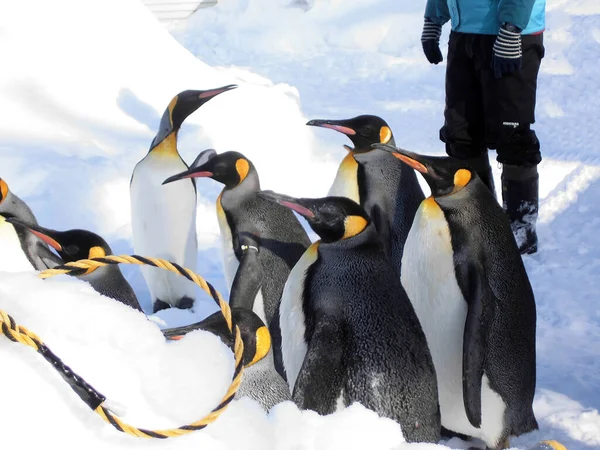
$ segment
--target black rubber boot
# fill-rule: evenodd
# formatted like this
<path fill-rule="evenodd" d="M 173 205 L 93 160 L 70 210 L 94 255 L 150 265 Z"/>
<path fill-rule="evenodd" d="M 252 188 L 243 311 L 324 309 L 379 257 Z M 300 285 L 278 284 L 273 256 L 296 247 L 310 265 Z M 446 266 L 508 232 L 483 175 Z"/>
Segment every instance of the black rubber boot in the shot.
<path fill-rule="evenodd" d="M 537 252 L 538 241 L 536 227 L 539 205 L 539 177 L 536 166 L 531 167 L 504 165 L 502 171 L 502 189 L 503 207 L 509 218 L 514 236 L 521 254 L 532 254 Z"/>
<path fill-rule="evenodd" d="M 495 199 L 497 199 L 495 190 L 495 186 L 493 177 L 492 170 L 489 160 L 488 152 L 487 150 L 482 154 L 475 158 L 469 159 L 465 161 L 467 165 L 471 170 L 476 171 L 478 175 L 485 185 L 489 188 L 493 195 Z"/>

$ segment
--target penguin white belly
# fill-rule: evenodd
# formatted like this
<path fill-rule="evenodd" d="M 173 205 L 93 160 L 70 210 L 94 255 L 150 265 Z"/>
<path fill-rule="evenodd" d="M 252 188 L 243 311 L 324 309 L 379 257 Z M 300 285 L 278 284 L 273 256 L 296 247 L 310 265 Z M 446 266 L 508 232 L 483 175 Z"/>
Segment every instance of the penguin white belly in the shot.
<path fill-rule="evenodd" d="M 483 375 L 482 388 L 482 423 L 479 429 L 472 426 L 467 418 L 463 399 L 462 374 L 463 340 L 467 308 L 467 303 L 463 296 L 456 279 L 454 268 L 453 253 L 448 225 L 442 211 L 434 204 L 432 199 L 427 199 L 419 207 L 405 245 L 402 261 L 402 270 L 401 281 L 415 309 L 428 342 L 437 375 L 440 406 L 442 418 L 442 425 L 449 429 L 482 439 L 487 442 L 494 442 L 500 437 L 503 427 L 503 417 L 506 406 L 499 395 L 490 389 L 487 375 Z"/>
<path fill-rule="evenodd" d="M 328 196 L 340 196 L 349 198 L 357 203 L 360 203 L 357 178 L 358 168 L 358 164 L 350 152 L 342 161 L 337 172 L 333 183 L 328 192 Z"/>
<path fill-rule="evenodd" d="M 176 263 L 195 271 L 197 256 L 196 215 L 196 197 L 193 185 L 188 179 L 164 185 L 161 183 L 168 177 L 182 171 L 186 170 L 186 166 L 178 156 L 164 156 L 148 157 L 140 162 L 135 169 L 131 186 L 131 200 L 133 243 L 135 253 L 141 256 L 162 258 Z M 158 268 L 140 266 L 154 302 L 157 298 L 175 306 L 182 297 L 195 298 L 195 285 L 180 275 Z"/>
<path fill-rule="evenodd" d="M 309 247 L 291 270 L 283 290 L 280 307 L 280 324 L 282 339 L 282 358 L 287 377 L 288 384 L 292 393 L 298 376 L 308 349 L 305 339 L 306 323 L 303 307 L 303 298 L 307 269 L 318 259 L 318 240 Z"/>
<path fill-rule="evenodd" d="M 0 216 L 0 271 L 11 272 L 30 271 L 35 270 L 33 266 L 27 258 L 21 246 L 17 233 L 12 224 L 5 222 L 4 217 Z"/>

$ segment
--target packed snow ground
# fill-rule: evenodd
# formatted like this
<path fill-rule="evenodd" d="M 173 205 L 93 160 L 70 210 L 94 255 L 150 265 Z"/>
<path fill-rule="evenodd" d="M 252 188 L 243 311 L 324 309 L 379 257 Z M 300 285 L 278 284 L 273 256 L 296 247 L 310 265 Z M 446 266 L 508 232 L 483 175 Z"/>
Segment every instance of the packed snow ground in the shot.
<path fill-rule="evenodd" d="M 325 196 L 342 156 L 343 135 L 303 125 L 311 118 L 348 118 L 362 113 L 379 114 L 392 126 L 398 144 L 423 153 L 440 154 L 444 151 L 437 137 L 443 109 L 443 65 L 429 66 L 420 49 L 423 2 L 310 0 L 307 8 L 289 7 L 287 1 L 231 0 L 199 12 L 168 32 L 138 0 L 56 0 L 52 2 L 37 1 L 0 3 L 0 56 L 4 62 L 0 77 L 0 176 L 33 210 L 41 225 L 56 229 L 83 228 L 102 234 L 117 254 L 132 254 L 128 182 L 135 163 L 146 154 L 161 114 L 172 97 L 181 90 L 210 88 L 235 83 L 241 87 L 210 101 L 187 120 L 180 134 L 179 151 L 188 163 L 204 148 L 241 151 L 256 164 L 264 188 L 301 196 Z M 600 309 L 597 298 L 600 286 L 600 206 L 600 158 L 596 150 L 600 104 L 593 96 L 598 92 L 597 57 L 600 52 L 600 9 L 596 0 L 549 0 L 546 51 L 539 82 L 537 131 L 544 149 L 541 172 L 540 251 L 524 258 L 538 303 L 538 389 L 534 408 L 542 430 L 512 441 L 520 450 L 544 438 L 558 439 L 570 450 L 600 448 Z M 40 336 L 64 361 L 104 394 L 127 407 L 126 421 L 147 428 L 165 428 L 196 420 L 215 406 L 227 388 L 233 366 L 230 352 L 211 334 L 198 332 L 179 342 L 165 345 L 158 328 L 194 322 L 216 309 L 209 298 L 200 294 L 195 311 L 163 311 L 147 318 L 97 294 L 88 285 L 64 276 L 41 281 L 32 273 L 6 273 L 0 267 L 0 307 Z M 136 447 L 230 449 L 346 449 L 439 448 L 433 445 L 403 444 L 399 426 L 357 405 L 327 417 L 300 411 L 291 403 L 280 404 L 267 416 L 248 398 L 232 404 L 222 417 L 203 431 L 179 438 L 150 442 L 121 435 L 91 412 L 36 352 L 3 339 L 0 343 L 3 370 L 0 377 L 4 390 L 0 426 L 4 444 L 32 448 L 57 442 L 64 448 L 129 448 Z M 214 203 L 221 186 L 212 180 L 199 180 L 198 229 L 200 245 L 197 271 L 226 296 Z M 146 287 L 137 267 L 122 267 L 147 311 Z M 466 446 L 453 439 L 450 448 Z M 500 170 L 494 166 L 498 190 Z"/>

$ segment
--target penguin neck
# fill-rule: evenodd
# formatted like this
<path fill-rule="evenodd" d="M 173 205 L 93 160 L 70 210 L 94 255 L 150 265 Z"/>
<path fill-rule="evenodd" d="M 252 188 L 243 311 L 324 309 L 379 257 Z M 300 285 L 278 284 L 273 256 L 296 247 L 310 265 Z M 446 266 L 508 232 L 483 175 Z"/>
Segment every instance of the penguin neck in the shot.
<path fill-rule="evenodd" d="M 353 248 L 364 245 L 371 245 L 374 240 L 381 242 L 381 240 L 372 221 L 361 232 L 351 237 L 327 243 L 320 240 L 320 245 L 325 246 L 325 248 L 337 248 L 347 250 L 345 249 Z"/>
<path fill-rule="evenodd" d="M 257 172 L 252 167 L 247 175 L 240 183 L 233 187 L 224 187 L 220 196 L 221 204 L 225 210 L 232 208 L 255 196 L 258 191 L 260 191 L 260 184 Z"/>
<path fill-rule="evenodd" d="M 164 139 L 158 144 L 149 151 L 148 155 L 151 157 L 169 158 L 176 157 L 180 158 L 177 148 L 177 138 L 178 130 L 174 130 Z"/>
<path fill-rule="evenodd" d="M 487 188 L 478 178 L 472 180 L 465 186 L 456 192 L 445 195 L 438 196 L 434 196 L 435 202 L 443 209 L 454 209 L 459 208 L 461 203 L 474 195 L 478 189 Z"/>

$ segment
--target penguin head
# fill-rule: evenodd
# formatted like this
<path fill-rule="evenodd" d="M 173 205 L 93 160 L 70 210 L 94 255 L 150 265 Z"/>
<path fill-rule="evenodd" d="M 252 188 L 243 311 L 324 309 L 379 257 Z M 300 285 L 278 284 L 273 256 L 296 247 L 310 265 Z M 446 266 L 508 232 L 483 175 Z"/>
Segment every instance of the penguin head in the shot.
<path fill-rule="evenodd" d="M 328 243 L 350 238 L 359 234 L 365 229 L 370 222 L 370 218 L 362 207 L 351 199 L 345 197 L 303 198 L 295 198 L 270 191 L 260 191 L 258 196 L 291 209 L 304 217 L 312 229 L 320 237 L 322 242 Z"/>
<path fill-rule="evenodd" d="M 218 154 L 214 150 L 210 149 L 200 153 L 188 170 L 172 176 L 166 179 L 162 184 L 166 184 L 175 181 L 186 178 L 209 177 L 225 185 L 226 188 L 231 189 L 237 186 L 244 181 L 250 172 L 255 172 L 254 166 L 245 156 L 238 152 L 230 151 Z"/>
<path fill-rule="evenodd" d="M 346 135 L 352 141 L 354 148 L 344 145 L 348 151 L 360 153 L 368 152 L 373 150 L 372 145 L 377 143 L 386 144 L 393 142 L 393 135 L 391 129 L 383 119 L 377 116 L 371 115 L 361 115 L 350 119 L 340 120 L 311 120 L 305 125 L 315 126 L 333 129 Z"/>
<path fill-rule="evenodd" d="M 467 168 L 465 164 L 458 160 L 448 157 L 439 157 L 422 155 L 389 145 L 375 144 L 373 147 L 389 152 L 401 161 L 419 172 L 430 186 L 433 197 L 439 197 L 455 193 L 459 191 L 467 185 L 472 179 L 476 177 L 476 173 Z"/>
<path fill-rule="evenodd" d="M 208 90 L 188 90 L 180 92 L 173 98 L 164 112 L 159 125 L 159 130 L 152 142 L 150 146 L 150 151 L 161 144 L 166 138 L 173 134 L 177 133 L 186 118 L 211 99 L 222 93 L 236 88 L 238 85 L 228 85 L 217 88 Z"/>
<path fill-rule="evenodd" d="M 16 226 L 20 226 L 26 229 L 35 235 L 49 246 L 56 250 L 60 257 L 66 262 L 72 262 L 84 259 L 99 258 L 112 254 L 112 251 L 107 242 L 100 236 L 87 230 L 75 229 L 64 231 L 59 231 L 48 229 L 32 223 L 29 223 L 15 217 L 10 217 L 5 220 Z"/>
<path fill-rule="evenodd" d="M 247 308 L 238 307 L 232 309 L 232 317 L 234 324 L 238 326 L 244 346 L 243 359 L 243 363 L 244 367 L 249 367 L 264 358 L 270 350 L 272 344 L 269 330 L 259 316 Z M 198 329 L 205 329 L 221 336 L 228 333 L 228 331 L 220 328 L 216 330 L 202 322 L 200 322 L 191 327 L 185 327 L 187 332 Z M 183 338 L 185 334 L 173 333 L 172 330 L 162 330 L 165 337 L 169 340 L 179 340 Z M 232 345 L 232 341 L 225 339 Z M 222 314 L 218 312 L 214 314 Z"/>
<path fill-rule="evenodd" d="M 6 199 L 9 193 L 9 189 L 7 184 L 4 180 L 0 178 L 0 204 Z"/>

